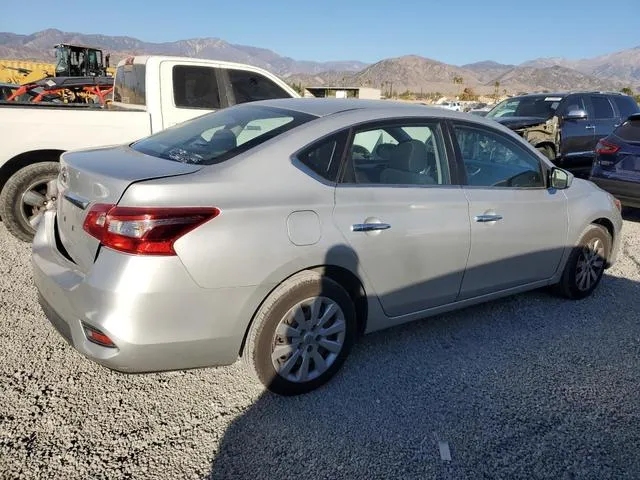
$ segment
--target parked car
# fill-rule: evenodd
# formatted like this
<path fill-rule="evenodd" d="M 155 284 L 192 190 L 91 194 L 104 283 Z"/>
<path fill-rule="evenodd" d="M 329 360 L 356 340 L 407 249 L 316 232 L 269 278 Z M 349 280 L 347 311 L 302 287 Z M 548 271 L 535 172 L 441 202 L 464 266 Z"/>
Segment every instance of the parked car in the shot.
<path fill-rule="evenodd" d="M 621 125 L 616 128 L 612 134 L 599 141 L 596 147 L 596 156 L 591 173 L 590 180 L 605 190 L 613 194 L 626 206 L 640 208 L 640 113 L 631 116 Z"/>
<path fill-rule="evenodd" d="M 508 98 L 497 105 L 485 116 L 501 123 L 515 131 L 557 165 L 581 175 L 589 173 L 592 165 L 595 147 L 599 139 L 608 135 L 629 115 L 640 112 L 640 108 L 632 97 L 614 92 L 576 92 L 567 93 L 534 94 Z"/>
<path fill-rule="evenodd" d="M 437 104 L 438 107 L 454 111 L 462 111 L 462 104 L 459 102 L 454 102 L 444 102 L 440 104 Z"/>
<path fill-rule="evenodd" d="M 125 372 L 145 372 L 231 364 L 241 355 L 248 367 L 270 390 L 285 395 L 307 392 L 328 381 L 341 367 L 359 333 L 368 332 L 551 284 L 567 298 L 588 297 L 618 253 L 622 221 L 618 204 L 609 193 L 554 166 L 517 135 L 493 121 L 456 112 L 386 101 L 320 99 L 287 99 L 240 105 L 198 118 L 128 145 L 62 154 L 57 209 L 46 212 L 33 242 L 34 277 L 44 311 L 58 331 L 81 353 L 106 367 Z"/>
<path fill-rule="evenodd" d="M 263 69 L 235 63 L 179 57 L 151 56 L 138 56 L 122 60 L 116 68 L 112 109 L 82 108 L 78 105 L 52 105 L 4 103 L 0 105 L 0 129 L 3 141 L 0 145 L 0 217 L 9 231 L 18 238 L 25 241 L 31 240 L 44 211 L 55 208 L 55 194 L 50 182 L 58 175 L 60 154 L 68 150 L 131 142 L 162 130 L 181 122 L 230 105 L 265 99 L 299 97 L 297 93 L 283 81 Z"/>
<path fill-rule="evenodd" d="M 470 113 L 474 115 L 482 116 L 486 116 L 489 111 L 493 108 L 493 105 L 489 105 L 484 103 L 480 103 L 467 111 Z"/>

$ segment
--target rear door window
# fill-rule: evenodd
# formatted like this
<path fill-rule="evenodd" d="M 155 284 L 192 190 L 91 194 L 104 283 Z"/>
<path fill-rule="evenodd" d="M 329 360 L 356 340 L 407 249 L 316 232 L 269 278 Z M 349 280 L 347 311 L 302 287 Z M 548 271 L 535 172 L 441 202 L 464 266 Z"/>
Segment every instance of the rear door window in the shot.
<path fill-rule="evenodd" d="M 574 111 L 581 110 L 589 113 L 584 97 L 581 95 L 573 95 L 566 98 L 563 102 L 562 110 L 559 115 L 566 115 Z"/>
<path fill-rule="evenodd" d="M 411 123 L 395 122 L 375 128 L 361 128 L 356 131 L 349 149 L 342 183 L 351 184 L 406 185 L 420 186 L 431 185 L 446 185 L 450 183 L 448 163 L 440 122 L 430 120 L 423 124 L 412 121 Z"/>
<path fill-rule="evenodd" d="M 258 73 L 249 71 L 229 69 L 228 73 L 232 91 L 235 102 L 237 104 L 255 101 L 282 98 L 290 98 L 291 96 L 281 87 L 271 80 Z"/>
<path fill-rule="evenodd" d="M 603 96 L 591 96 L 591 101 L 593 109 L 594 117 L 596 119 L 610 119 L 615 118 L 615 114 L 613 108 L 611 104 L 607 98 Z"/>
<path fill-rule="evenodd" d="M 216 69 L 212 67 L 177 65 L 173 67 L 172 75 L 174 102 L 176 107 L 213 110 L 221 107 L 219 88 L 216 77 Z"/>

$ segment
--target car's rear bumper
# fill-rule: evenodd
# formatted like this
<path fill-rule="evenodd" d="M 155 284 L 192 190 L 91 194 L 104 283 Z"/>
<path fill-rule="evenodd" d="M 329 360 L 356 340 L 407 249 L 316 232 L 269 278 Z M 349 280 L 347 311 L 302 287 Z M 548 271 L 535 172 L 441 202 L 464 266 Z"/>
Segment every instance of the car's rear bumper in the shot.
<path fill-rule="evenodd" d="M 637 208 L 640 208 L 640 183 L 616 179 L 612 179 L 595 176 L 591 176 L 590 180 L 604 190 L 610 193 L 620 201 L 625 206 Z"/>
<path fill-rule="evenodd" d="M 89 272 L 85 273 L 59 252 L 54 235 L 55 212 L 48 212 L 34 239 L 32 258 L 34 277 L 43 310 L 52 324 L 71 345 L 85 356 L 112 369 L 125 372 L 143 372 L 181 369 L 230 364 L 237 359 L 256 296 L 256 287 L 204 289 L 194 283 L 178 257 L 142 257 L 123 254 L 104 248 Z M 104 333 L 112 340 L 116 348 L 104 347 L 91 342 L 86 337 L 83 323 Z"/>

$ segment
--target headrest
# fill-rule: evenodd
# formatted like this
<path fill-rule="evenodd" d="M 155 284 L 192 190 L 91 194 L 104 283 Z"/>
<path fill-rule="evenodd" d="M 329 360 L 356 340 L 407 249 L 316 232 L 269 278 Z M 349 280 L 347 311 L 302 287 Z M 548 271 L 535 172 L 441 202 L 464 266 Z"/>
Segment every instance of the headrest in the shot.
<path fill-rule="evenodd" d="M 209 143 L 213 151 L 221 151 L 225 152 L 236 148 L 237 144 L 237 139 L 234 133 L 229 129 L 222 129 L 215 132 L 212 137 Z"/>
<path fill-rule="evenodd" d="M 421 172 L 427 168 L 427 152 L 425 144 L 418 140 L 411 139 L 398 144 L 392 152 L 391 160 L 388 168 L 390 168 L 417 173 Z"/>

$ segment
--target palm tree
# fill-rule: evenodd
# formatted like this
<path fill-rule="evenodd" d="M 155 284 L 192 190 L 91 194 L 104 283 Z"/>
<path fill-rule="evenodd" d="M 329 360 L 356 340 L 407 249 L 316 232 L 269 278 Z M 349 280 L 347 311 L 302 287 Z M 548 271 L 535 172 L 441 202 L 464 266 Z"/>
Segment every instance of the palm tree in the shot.
<path fill-rule="evenodd" d="M 463 77 L 455 75 L 454 74 L 453 81 L 454 85 L 458 85 L 456 84 L 462 85 L 464 81 Z"/>

